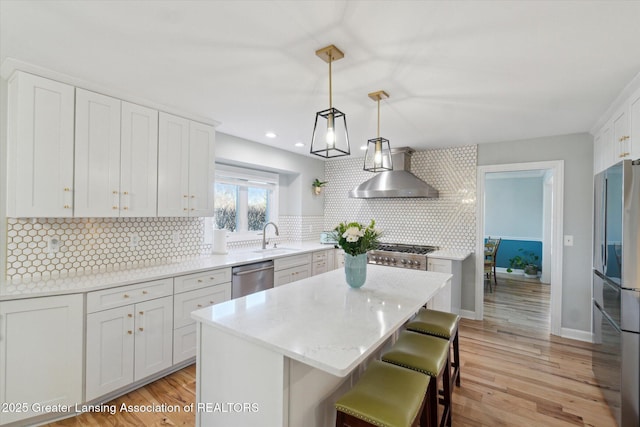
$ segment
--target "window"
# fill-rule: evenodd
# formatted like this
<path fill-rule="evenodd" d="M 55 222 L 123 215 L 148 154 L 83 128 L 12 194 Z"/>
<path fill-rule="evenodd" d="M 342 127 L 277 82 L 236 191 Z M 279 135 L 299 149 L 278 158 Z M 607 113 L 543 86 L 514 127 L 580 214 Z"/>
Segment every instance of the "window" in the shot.
<path fill-rule="evenodd" d="M 274 173 L 218 164 L 216 167 L 214 228 L 223 228 L 235 233 L 239 236 L 244 233 L 261 231 L 266 223 L 270 221 L 277 221 L 278 191 L 278 175 Z"/>

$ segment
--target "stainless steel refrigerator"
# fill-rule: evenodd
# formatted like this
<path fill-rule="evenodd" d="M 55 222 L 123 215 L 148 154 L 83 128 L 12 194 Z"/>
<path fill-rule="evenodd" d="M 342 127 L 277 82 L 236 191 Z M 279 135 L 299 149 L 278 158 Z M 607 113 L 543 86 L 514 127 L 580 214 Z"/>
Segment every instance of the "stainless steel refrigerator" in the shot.
<path fill-rule="evenodd" d="M 639 356 L 640 338 L 640 161 L 625 160 L 596 175 L 594 185 L 595 193 L 594 228 L 593 289 L 593 328 L 595 348 L 592 359 L 593 371 L 609 405 L 620 426 L 640 426 L 640 361 Z"/>

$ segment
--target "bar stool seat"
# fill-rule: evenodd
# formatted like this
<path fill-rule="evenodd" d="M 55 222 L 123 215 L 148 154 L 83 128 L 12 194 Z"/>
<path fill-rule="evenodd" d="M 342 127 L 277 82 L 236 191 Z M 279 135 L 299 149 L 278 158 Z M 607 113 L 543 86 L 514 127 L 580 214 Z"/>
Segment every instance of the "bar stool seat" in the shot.
<path fill-rule="evenodd" d="M 461 367 L 459 353 L 459 344 L 458 327 L 460 318 L 457 314 L 428 309 L 420 309 L 416 316 L 405 325 L 406 329 L 412 331 L 441 338 L 446 339 L 450 342 L 453 350 L 453 357 L 451 363 L 453 370 L 451 377 L 451 381 L 460 388 L 460 369 Z"/>
<path fill-rule="evenodd" d="M 424 408 L 430 378 L 411 370 L 374 360 L 367 368 L 354 387 L 339 398 L 335 405 L 337 411 L 336 426 L 354 426 L 405 427 L 421 425 L 420 418 Z"/>
<path fill-rule="evenodd" d="M 432 336 L 409 331 L 402 331 L 391 349 L 382 355 L 383 361 L 417 371 L 432 377 L 428 393 L 427 412 L 430 418 L 427 425 L 433 427 L 438 426 L 438 403 L 442 404 L 443 408 L 440 425 L 451 426 L 451 391 L 450 368 L 450 349 L 448 341 Z M 438 381 L 442 383 L 442 400 L 439 399 Z"/>

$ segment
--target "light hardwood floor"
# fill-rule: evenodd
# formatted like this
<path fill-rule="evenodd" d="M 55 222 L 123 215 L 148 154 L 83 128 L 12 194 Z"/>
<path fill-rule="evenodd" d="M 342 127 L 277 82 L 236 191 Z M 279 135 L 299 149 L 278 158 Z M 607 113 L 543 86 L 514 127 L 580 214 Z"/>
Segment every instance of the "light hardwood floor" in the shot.
<path fill-rule="evenodd" d="M 454 427 L 509 426 L 589 426 L 604 427 L 615 426 L 615 422 L 603 400 L 602 393 L 595 383 L 591 370 L 591 344 L 549 336 L 549 286 L 529 281 L 520 281 L 498 274 L 498 287 L 491 294 L 485 293 L 485 321 L 462 320 L 460 325 L 461 371 L 462 386 L 455 389 L 453 401 L 453 423 Z M 195 367 L 191 366 L 111 402 L 119 408 L 121 404 L 176 404 L 185 405 L 195 400 Z M 94 414 L 89 413 L 48 425 L 53 426 L 194 426 L 195 415 L 181 412 L 141 414 L 118 413 L 114 416 L 102 413 Z"/>

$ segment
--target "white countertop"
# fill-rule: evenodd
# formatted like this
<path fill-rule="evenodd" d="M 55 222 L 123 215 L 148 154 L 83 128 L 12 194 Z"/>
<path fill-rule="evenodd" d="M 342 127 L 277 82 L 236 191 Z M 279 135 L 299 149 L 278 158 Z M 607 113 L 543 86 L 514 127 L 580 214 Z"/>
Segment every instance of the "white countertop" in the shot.
<path fill-rule="evenodd" d="M 0 282 L 0 301 L 24 298 L 78 293 L 143 282 L 199 272 L 217 268 L 227 267 L 283 257 L 310 252 L 328 249 L 333 249 L 333 245 L 324 245 L 314 241 L 281 243 L 280 247 L 296 248 L 296 251 L 288 251 L 256 252 L 259 248 L 242 249 L 223 255 L 206 255 L 185 259 L 175 260 L 174 262 L 128 269 L 106 269 L 102 271 L 94 271 L 76 274 L 61 275 L 55 278 L 23 280 L 14 282 Z"/>
<path fill-rule="evenodd" d="M 372 265 L 368 265 L 367 281 L 361 289 L 352 289 L 346 284 L 343 268 L 195 311 L 190 315 L 204 326 L 214 327 L 336 376 L 346 376 L 389 337 L 442 288 L 453 275 L 448 274 Z"/>
<path fill-rule="evenodd" d="M 432 252 L 427 255 L 428 258 L 447 259 L 455 261 L 464 261 L 467 257 L 471 255 L 472 252 L 468 251 L 458 250 L 450 250 L 442 249 L 444 250 L 439 250 Z"/>

